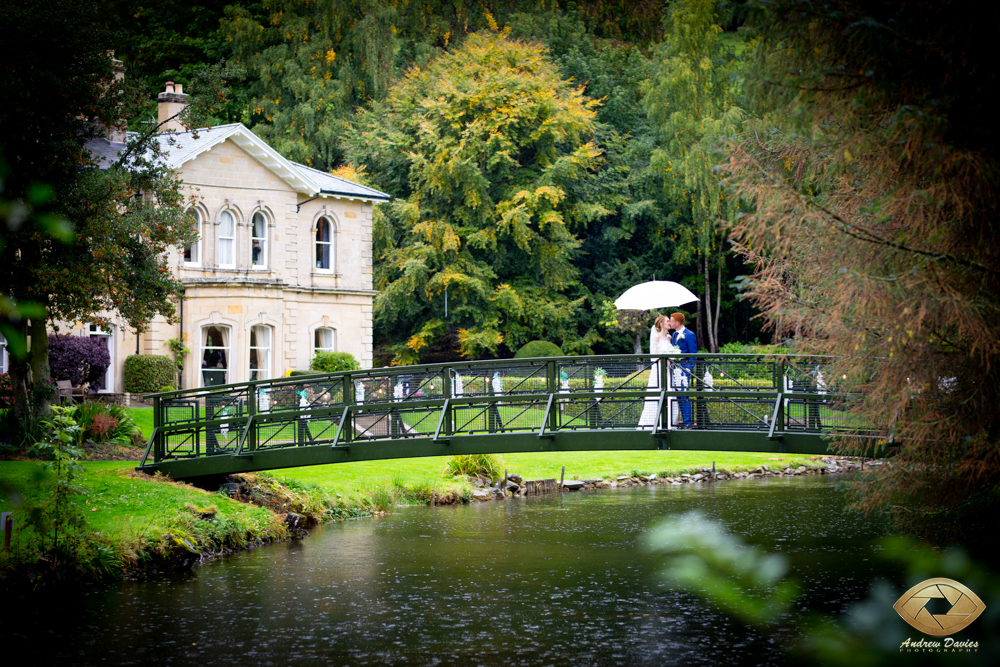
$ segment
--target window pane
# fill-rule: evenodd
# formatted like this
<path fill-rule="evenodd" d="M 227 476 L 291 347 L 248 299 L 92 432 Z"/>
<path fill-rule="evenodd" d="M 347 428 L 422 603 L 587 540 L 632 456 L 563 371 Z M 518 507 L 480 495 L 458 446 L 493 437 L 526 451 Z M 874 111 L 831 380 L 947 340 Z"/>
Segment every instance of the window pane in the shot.
<path fill-rule="evenodd" d="M 314 347 L 315 351 L 323 351 L 330 352 L 334 351 L 334 331 L 329 328 L 319 328 L 315 330 Z"/>
<path fill-rule="evenodd" d="M 263 379 L 270 377 L 271 355 L 271 328 L 263 325 L 256 325 L 251 327 L 250 336 L 250 380 Z"/>
<path fill-rule="evenodd" d="M 219 265 L 230 266 L 235 265 L 235 219 L 232 213 L 228 211 L 223 211 L 220 215 L 219 242 Z"/>
<path fill-rule="evenodd" d="M 321 218 L 317 226 L 316 241 L 316 268 L 326 270 L 331 269 L 331 248 L 332 224 L 327 218 Z"/>
<path fill-rule="evenodd" d="M 253 215 L 252 226 L 251 253 L 251 265 L 259 267 L 266 266 L 266 247 L 267 233 L 266 218 L 263 213 L 258 212 Z"/>
<path fill-rule="evenodd" d="M 200 263 L 201 229 L 201 217 L 200 212 L 196 209 L 189 210 L 187 214 L 194 218 L 196 229 L 199 238 L 196 242 L 189 246 L 185 247 L 184 252 L 184 262 L 195 264 Z"/>
<path fill-rule="evenodd" d="M 229 327 L 221 326 L 208 326 L 202 328 L 202 386 L 215 386 L 229 383 L 228 366 Z"/>

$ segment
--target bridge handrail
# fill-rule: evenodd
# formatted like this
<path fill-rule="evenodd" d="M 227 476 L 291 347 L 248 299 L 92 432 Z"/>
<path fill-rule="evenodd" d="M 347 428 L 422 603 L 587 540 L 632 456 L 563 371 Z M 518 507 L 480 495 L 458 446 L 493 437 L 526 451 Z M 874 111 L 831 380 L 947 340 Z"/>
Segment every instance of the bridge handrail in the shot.
<path fill-rule="evenodd" d="M 394 366 L 357 370 L 280 377 L 226 384 L 145 394 L 146 399 L 176 398 L 186 396 L 200 396 L 270 385 L 274 386 L 289 385 L 326 379 L 330 380 L 381 375 L 402 375 L 424 373 L 431 371 L 439 372 L 460 367 L 467 368 L 498 366 L 511 367 L 536 365 L 540 362 L 570 363 L 575 361 L 582 363 L 604 360 L 626 363 L 651 359 L 677 360 L 682 355 L 674 354 L 610 354 L 606 355 L 589 355 L 444 362 L 440 363 L 408 366 Z M 797 355 L 730 353 L 702 353 L 683 354 L 684 359 L 692 358 L 696 361 L 712 359 L 756 359 L 777 361 L 788 360 L 831 360 L 836 357 L 825 355 Z"/>

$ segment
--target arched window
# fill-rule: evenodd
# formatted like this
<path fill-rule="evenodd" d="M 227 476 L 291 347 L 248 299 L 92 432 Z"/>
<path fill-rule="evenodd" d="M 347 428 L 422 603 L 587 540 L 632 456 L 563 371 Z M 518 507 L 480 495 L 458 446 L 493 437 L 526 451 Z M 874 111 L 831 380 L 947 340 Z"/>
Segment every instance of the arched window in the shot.
<path fill-rule="evenodd" d="M 186 214 L 194 219 L 198 238 L 194 243 L 184 248 L 184 264 L 191 266 L 200 266 L 202 259 L 202 217 L 199 209 L 190 209 Z"/>
<path fill-rule="evenodd" d="M 231 355 L 230 346 L 230 327 L 222 325 L 210 325 L 202 327 L 202 386 L 216 386 L 230 383 L 228 371 L 230 367 L 229 360 Z"/>
<path fill-rule="evenodd" d="M 225 210 L 220 213 L 220 222 L 218 236 L 218 265 L 221 267 L 235 267 L 236 226 L 236 220 L 234 215 L 230 210 Z"/>
<path fill-rule="evenodd" d="M 268 249 L 267 218 L 263 212 L 259 211 L 252 216 L 251 235 L 251 264 L 252 268 L 259 269 L 267 268 L 268 262 Z"/>
<path fill-rule="evenodd" d="M 253 325 L 250 331 L 250 380 L 268 379 L 271 375 L 271 327 L 264 325 Z"/>
<path fill-rule="evenodd" d="M 314 336 L 313 357 L 318 352 L 336 352 L 336 333 L 334 329 L 326 327 L 320 327 L 315 330 Z"/>
<path fill-rule="evenodd" d="M 316 262 L 316 269 L 323 271 L 333 271 L 335 254 L 334 239 L 333 231 L 334 229 L 332 220 L 326 217 L 322 217 L 317 221 L 315 252 Z"/>

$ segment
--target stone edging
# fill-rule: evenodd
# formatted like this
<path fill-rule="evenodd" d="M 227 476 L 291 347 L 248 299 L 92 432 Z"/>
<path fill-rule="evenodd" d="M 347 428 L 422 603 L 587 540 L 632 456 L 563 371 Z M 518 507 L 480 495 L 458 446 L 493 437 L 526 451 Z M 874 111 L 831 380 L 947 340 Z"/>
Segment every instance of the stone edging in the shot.
<path fill-rule="evenodd" d="M 772 468 L 763 464 L 749 471 L 734 472 L 718 471 L 713 468 L 699 468 L 695 474 L 686 473 L 670 477 L 661 477 L 655 473 L 641 476 L 624 475 L 611 479 L 565 480 L 562 488 L 571 491 L 661 485 L 675 485 L 718 482 L 742 479 L 847 473 L 861 471 L 865 466 L 882 465 L 881 461 L 872 461 L 855 457 L 824 457 L 817 465 L 793 467 L 789 466 Z M 555 479 L 524 481 L 520 475 L 512 473 L 507 476 L 507 496 L 522 497 L 559 491 L 559 481 Z M 499 479 L 494 486 L 473 489 L 472 500 L 482 502 L 505 498 Z M 472 478 L 474 485 L 479 478 Z"/>

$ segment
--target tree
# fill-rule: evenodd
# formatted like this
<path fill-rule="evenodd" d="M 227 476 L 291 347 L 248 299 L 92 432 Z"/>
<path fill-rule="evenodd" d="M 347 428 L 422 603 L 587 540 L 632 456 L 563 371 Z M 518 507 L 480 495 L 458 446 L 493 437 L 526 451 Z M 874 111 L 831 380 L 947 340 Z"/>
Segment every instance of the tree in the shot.
<path fill-rule="evenodd" d="M 740 131 L 745 114 L 735 103 L 730 81 L 732 53 L 719 42 L 721 27 L 716 23 L 715 4 L 712 0 L 684 0 L 671 4 L 664 18 L 666 39 L 657 51 L 658 66 L 647 86 L 644 102 L 652 121 L 662 135 L 665 145 L 653 152 L 650 167 L 663 173 L 671 194 L 682 202 L 685 210 L 675 231 L 679 237 L 673 259 L 683 265 L 696 263 L 703 278 L 704 337 L 699 330 L 699 340 L 711 351 L 717 351 L 719 318 L 722 301 L 722 278 L 725 266 L 724 224 L 735 221 L 739 209 L 738 200 L 724 193 L 724 185 L 715 167 L 722 159 L 721 146 Z M 710 273 L 713 267 L 716 271 L 714 311 Z"/>
<path fill-rule="evenodd" d="M 376 185 L 396 195 L 387 247 L 377 248 L 375 326 L 391 334 L 399 363 L 418 360 L 421 350 L 451 327 L 457 327 L 460 352 L 470 357 L 496 353 L 503 344 L 511 351 L 530 339 L 574 341 L 576 312 L 583 298 L 570 298 L 578 277 L 572 261 L 580 242 L 573 233 L 604 213 L 603 207 L 572 196 L 567 184 L 583 180 L 600 165 L 598 150 L 587 140 L 594 130 L 594 102 L 584 98 L 580 90 L 561 78 L 540 47 L 511 40 L 504 35 L 476 33 L 458 48 L 421 68 L 415 68 L 393 87 L 387 101 L 359 114 L 350 149 L 353 163 L 364 166 Z M 449 299 L 448 320 L 444 316 L 445 292 Z"/>
<path fill-rule="evenodd" d="M 1000 71 L 991 42 L 1000 10 L 958 3 L 854 2 L 821 3 L 778 0 L 756 18 L 761 37 L 756 92 L 765 120 L 754 124 L 734 153 L 731 168 L 738 190 L 756 206 L 733 230 L 741 252 L 756 266 L 748 291 L 780 333 L 794 337 L 800 351 L 836 355 L 834 370 L 842 389 L 865 392 L 851 408 L 858 423 L 890 429 L 891 464 L 872 469 L 855 489 L 855 504 L 864 510 L 889 512 L 905 528 L 941 537 L 958 532 L 966 518 L 996 504 L 1000 473 L 1000 311 L 1000 248 L 997 244 L 1000 133 L 992 116 L 991 91 Z M 847 438 L 837 444 L 845 452 L 871 452 L 872 440 Z"/>
<path fill-rule="evenodd" d="M 0 141 L 11 173 L 4 183 L 4 195 L 24 208 L 31 224 L 9 225 L 0 254 L 0 291 L 14 304 L 34 304 L 31 317 L 8 317 L 2 328 L 20 342 L 30 337 L 30 359 L 15 354 L 10 366 L 17 418 L 24 423 L 46 409 L 48 396 L 38 394 L 32 401 L 32 387 L 48 387 L 47 325 L 50 319 L 104 321 L 112 313 L 139 331 L 157 314 L 172 316 L 177 285 L 165 263 L 166 248 L 191 242 L 195 234 L 193 221 L 186 219 L 178 184 L 159 161 L 151 137 L 156 128 L 129 140 L 125 151 L 103 170 L 86 146 L 88 141 L 111 131 L 122 132 L 127 118 L 144 101 L 137 88 L 120 78 L 109 55 L 116 42 L 92 4 L 81 0 L 61 0 L 55 4 L 32 1 L 5 4 L 0 10 L 0 23 L 6 30 L 0 53 L 0 83 L 12 98 L 0 110 Z"/>

